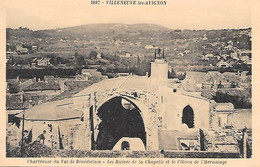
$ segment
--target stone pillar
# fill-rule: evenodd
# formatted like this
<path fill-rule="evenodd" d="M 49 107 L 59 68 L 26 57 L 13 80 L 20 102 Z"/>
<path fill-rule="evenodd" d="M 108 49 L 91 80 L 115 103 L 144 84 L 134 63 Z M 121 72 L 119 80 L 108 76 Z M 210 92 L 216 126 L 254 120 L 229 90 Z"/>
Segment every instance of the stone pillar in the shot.
<path fill-rule="evenodd" d="M 149 114 L 147 118 L 150 120 L 147 120 L 148 125 L 145 126 L 147 126 L 146 128 L 147 144 L 146 149 L 149 150 L 159 150 L 159 144 L 158 127 L 158 117 L 157 110 L 156 112 L 154 105 L 148 112 Z"/>
<path fill-rule="evenodd" d="M 243 144 L 243 158 L 247 158 L 247 140 L 248 136 L 247 133 L 247 129 L 246 126 L 243 130 L 243 140 L 242 138 Z"/>
<path fill-rule="evenodd" d="M 93 100 L 93 117 L 94 133 L 94 140 L 96 143 L 98 134 L 99 133 L 98 126 L 100 122 L 100 120 L 97 114 L 98 110 L 97 112 L 97 94 L 98 93 L 94 92 L 92 100 Z"/>
<path fill-rule="evenodd" d="M 84 131 L 84 148 L 87 150 L 91 150 L 91 137 L 90 122 L 89 117 L 90 119 L 89 111 L 90 113 L 91 101 L 91 94 L 89 94 L 89 95 L 86 100 L 87 100 L 87 105 L 85 109 L 84 110 L 84 129 L 83 127 Z"/>

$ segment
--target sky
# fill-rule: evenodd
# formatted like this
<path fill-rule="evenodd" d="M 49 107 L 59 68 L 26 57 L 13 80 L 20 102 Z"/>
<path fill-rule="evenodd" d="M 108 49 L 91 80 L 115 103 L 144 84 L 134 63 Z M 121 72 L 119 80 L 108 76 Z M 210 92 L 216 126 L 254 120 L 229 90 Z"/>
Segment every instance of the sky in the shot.
<path fill-rule="evenodd" d="M 103 23 L 123 23 L 127 24 L 146 23 L 158 24 L 173 29 L 212 29 L 235 28 L 246 28 L 251 27 L 251 5 L 249 0 L 178 0 L 166 0 L 168 5 L 162 6 L 146 6 L 134 5 L 122 6 L 99 4 L 101 5 L 91 5 L 89 0 L 12 0 L 4 1 L 0 0 L 0 4 L 5 8 L 6 14 L 6 26 L 12 28 L 26 27 L 33 30 L 49 29 L 58 28 L 69 27 L 88 24 Z M 105 3 L 106 0 L 101 0 Z"/>

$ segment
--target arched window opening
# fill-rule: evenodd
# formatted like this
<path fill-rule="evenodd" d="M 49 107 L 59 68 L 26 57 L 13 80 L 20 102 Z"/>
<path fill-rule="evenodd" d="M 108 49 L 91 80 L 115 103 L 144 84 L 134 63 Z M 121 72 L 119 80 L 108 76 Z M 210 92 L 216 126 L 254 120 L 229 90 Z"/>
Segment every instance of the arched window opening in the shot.
<path fill-rule="evenodd" d="M 189 106 L 187 106 L 183 109 L 182 116 L 182 123 L 187 125 L 189 129 L 190 128 L 194 128 L 194 112 L 192 108 L 188 105 Z"/>
<path fill-rule="evenodd" d="M 121 150 L 130 150 L 130 145 L 128 141 L 123 141 L 121 144 Z"/>
<path fill-rule="evenodd" d="M 122 137 L 137 138 L 141 139 L 144 145 L 146 145 L 146 134 L 145 130 L 144 121 L 141 115 L 141 110 L 131 101 L 120 96 L 111 99 L 107 101 L 98 108 L 98 116 L 101 121 L 98 126 L 98 133 L 96 141 L 92 141 L 95 143 L 95 149 L 100 150 L 112 150 L 116 144 Z M 129 146 L 129 141 L 128 144 L 124 141 L 124 145 L 121 145 L 121 149 L 127 150 Z M 120 150 L 120 144 L 119 147 Z"/>

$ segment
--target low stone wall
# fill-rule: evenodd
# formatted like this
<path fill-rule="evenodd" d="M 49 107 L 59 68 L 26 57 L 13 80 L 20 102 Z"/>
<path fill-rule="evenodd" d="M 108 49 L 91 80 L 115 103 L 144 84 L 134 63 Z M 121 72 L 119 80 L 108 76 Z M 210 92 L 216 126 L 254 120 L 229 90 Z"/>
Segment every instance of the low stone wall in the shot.
<path fill-rule="evenodd" d="M 197 152 L 195 151 L 191 152 L 183 151 L 184 152 L 178 151 L 167 151 L 169 150 L 163 151 L 125 151 L 95 150 L 61 150 L 53 149 L 53 150 L 46 146 L 39 143 L 37 143 L 32 146 L 28 147 L 29 146 L 25 147 L 24 153 L 24 157 L 44 157 L 55 158 L 53 157 L 60 158 L 82 158 L 86 157 L 99 158 L 241 158 L 239 154 L 240 153 L 233 153 L 213 152 L 201 151 Z M 21 152 L 20 147 L 12 148 L 8 147 L 6 156 L 9 157 L 19 157 L 21 156 Z"/>
<path fill-rule="evenodd" d="M 164 157 L 167 158 L 240 158 L 240 157 L 239 153 L 232 153 L 216 152 L 209 152 L 205 151 L 195 152 L 188 152 L 172 151 L 164 151 Z"/>
<path fill-rule="evenodd" d="M 79 158 L 86 157 L 107 158 L 163 158 L 163 155 L 159 152 L 161 151 L 120 151 L 102 150 L 84 150 L 86 151 L 78 150 L 54 150 L 52 156 L 55 157 L 62 157 L 60 158 L 71 157 Z"/>

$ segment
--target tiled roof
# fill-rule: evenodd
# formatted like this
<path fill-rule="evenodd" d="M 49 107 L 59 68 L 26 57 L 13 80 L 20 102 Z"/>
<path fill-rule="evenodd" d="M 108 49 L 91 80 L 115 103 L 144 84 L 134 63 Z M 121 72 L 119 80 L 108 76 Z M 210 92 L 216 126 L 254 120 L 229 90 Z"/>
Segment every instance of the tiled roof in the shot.
<path fill-rule="evenodd" d="M 242 71 L 241 73 L 242 75 L 246 75 L 249 71 Z"/>
<path fill-rule="evenodd" d="M 209 89 L 202 89 L 201 96 L 209 99 L 213 99 L 214 96 L 216 96 L 216 90 L 215 90 L 211 88 Z"/>
<path fill-rule="evenodd" d="M 208 71 L 207 76 L 208 78 L 213 77 L 217 77 L 221 75 L 222 74 L 218 71 Z"/>
<path fill-rule="evenodd" d="M 17 94 L 13 95 L 7 95 L 6 98 L 6 109 L 9 110 L 20 110 L 24 108 L 26 109 L 29 108 L 29 100 L 31 105 L 35 105 L 39 103 L 41 101 L 45 101 L 47 98 L 47 96 L 43 95 L 40 96 L 35 94 L 25 94 L 24 97 L 24 105 L 22 102 L 21 96 L 20 94 Z"/>
<path fill-rule="evenodd" d="M 18 79 L 7 79 L 6 82 L 9 83 L 13 84 L 18 83 L 17 80 Z"/>
<path fill-rule="evenodd" d="M 96 72 L 98 70 L 96 69 L 82 69 L 82 73 L 85 72 Z"/>
<path fill-rule="evenodd" d="M 41 62 L 48 61 L 52 58 L 41 58 L 43 59 L 39 59 L 36 61 Z"/>
<path fill-rule="evenodd" d="M 27 80 L 26 81 L 21 83 L 20 88 L 22 90 L 26 89 L 28 87 L 34 83 L 35 82 L 31 79 Z"/>
<path fill-rule="evenodd" d="M 207 83 L 212 83 L 216 82 L 219 83 L 221 81 L 222 84 L 229 84 L 230 82 L 234 82 L 238 83 L 239 81 L 239 76 L 235 75 L 235 73 L 227 72 L 226 72 L 222 74 L 218 72 L 212 72 L 208 73 L 206 78 L 204 82 Z"/>
<path fill-rule="evenodd" d="M 182 84 L 181 84 L 184 90 L 188 92 L 200 92 L 201 90 L 202 89 L 195 84 L 196 83 L 186 82 L 182 82 Z"/>
<path fill-rule="evenodd" d="M 26 102 L 23 104 L 21 99 L 21 95 L 17 94 L 17 95 L 6 96 L 6 109 L 9 110 L 20 110 L 24 108 L 28 108 L 29 105 L 28 102 Z"/>
<path fill-rule="evenodd" d="M 24 89 L 24 91 L 30 91 L 45 90 L 60 90 L 60 86 L 59 83 L 53 82 L 34 82 L 34 83 Z"/>
<path fill-rule="evenodd" d="M 206 79 L 205 76 L 206 78 L 206 73 L 204 72 L 196 72 L 192 71 L 190 72 L 186 72 L 186 76 L 185 80 L 191 80 L 195 82 L 196 83 L 201 83 Z"/>
<path fill-rule="evenodd" d="M 215 110 L 220 111 L 230 110 L 234 110 L 234 105 L 231 103 L 217 103 L 217 106 L 215 106 Z"/>

